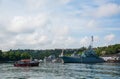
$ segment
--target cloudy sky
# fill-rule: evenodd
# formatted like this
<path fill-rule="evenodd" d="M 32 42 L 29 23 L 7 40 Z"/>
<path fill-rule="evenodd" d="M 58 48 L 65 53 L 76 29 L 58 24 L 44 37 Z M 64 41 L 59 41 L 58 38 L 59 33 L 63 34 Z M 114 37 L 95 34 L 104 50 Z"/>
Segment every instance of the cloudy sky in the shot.
<path fill-rule="evenodd" d="M 90 38 L 93 34 L 94 38 L 94 47 L 103 46 L 113 44 L 120 43 L 120 0 L 0 0 L 0 49 L 2 50 L 17 49 L 44 49 L 65 48 L 79 48 L 83 46 L 88 46 L 90 43 Z"/>

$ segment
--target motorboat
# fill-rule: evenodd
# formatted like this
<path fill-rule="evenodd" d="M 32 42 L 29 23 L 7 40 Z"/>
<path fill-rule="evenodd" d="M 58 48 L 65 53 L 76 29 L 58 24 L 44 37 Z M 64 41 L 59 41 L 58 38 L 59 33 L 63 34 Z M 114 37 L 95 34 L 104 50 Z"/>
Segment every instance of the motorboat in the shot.
<path fill-rule="evenodd" d="M 20 60 L 14 63 L 14 66 L 17 67 L 28 67 L 39 66 L 39 62 L 34 60 L 28 59 L 24 59 Z"/>

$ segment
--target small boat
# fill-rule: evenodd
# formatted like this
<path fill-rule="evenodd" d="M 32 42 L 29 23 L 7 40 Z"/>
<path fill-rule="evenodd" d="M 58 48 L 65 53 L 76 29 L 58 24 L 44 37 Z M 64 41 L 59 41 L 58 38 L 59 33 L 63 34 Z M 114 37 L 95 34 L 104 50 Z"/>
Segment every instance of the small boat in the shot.
<path fill-rule="evenodd" d="M 28 67 L 39 66 L 39 62 L 37 61 L 32 60 L 28 59 L 24 59 L 19 61 L 18 61 L 14 63 L 14 66 L 17 67 Z"/>

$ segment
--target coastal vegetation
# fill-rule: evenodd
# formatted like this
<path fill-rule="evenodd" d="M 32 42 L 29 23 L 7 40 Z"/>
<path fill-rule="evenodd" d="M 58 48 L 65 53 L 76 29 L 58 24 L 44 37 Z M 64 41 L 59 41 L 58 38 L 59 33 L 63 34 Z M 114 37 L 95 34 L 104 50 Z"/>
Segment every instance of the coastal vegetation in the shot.
<path fill-rule="evenodd" d="M 97 54 L 97 55 L 101 56 L 114 54 L 120 53 L 120 44 L 114 44 L 116 45 L 112 45 L 101 47 L 94 48 L 96 49 L 95 50 Z"/>
<path fill-rule="evenodd" d="M 51 55 L 56 55 L 54 56 L 59 57 L 60 53 L 61 55 L 62 49 L 51 49 L 47 50 L 49 49 L 43 50 L 32 50 L 28 49 L 22 50 L 24 49 L 19 49 L 17 50 L 11 50 L 4 52 L 1 50 L 0 51 L 0 61 L 4 61 L 2 62 L 7 61 L 16 61 L 22 59 L 26 59 L 30 58 L 37 59 L 44 59 L 44 57 L 47 57 Z M 115 54 L 120 53 L 120 44 L 114 44 L 116 45 L 111 45 L 107 46 L 94 48 L 95 51 L 97 55 L 101 56 Z M 69 56 L 74 53 L 76 53 L 80 55 L 88 48 L 82 47 L 81 48 L 71 49 L 64 49 L 64 55 Z"/>

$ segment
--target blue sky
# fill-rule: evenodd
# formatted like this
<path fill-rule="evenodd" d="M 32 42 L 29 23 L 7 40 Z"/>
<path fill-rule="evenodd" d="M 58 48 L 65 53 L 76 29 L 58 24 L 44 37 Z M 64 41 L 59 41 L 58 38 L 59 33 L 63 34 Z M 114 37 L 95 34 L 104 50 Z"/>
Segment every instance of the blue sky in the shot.
<path fill-rule="evenodd" d="M 87 47 L 90 43 L 90 38 L 93 34 L 94 38 L 94 47 L 103 46 L 107 46 L 107 45 L 120 43 L 120 36 L 119 38 L 120 30 L 120 0 L 0 0 L 0 49 L 2 50 L 17 49 L 44 49 L 65 48 L 79 48 L 83 46 Z"/>

